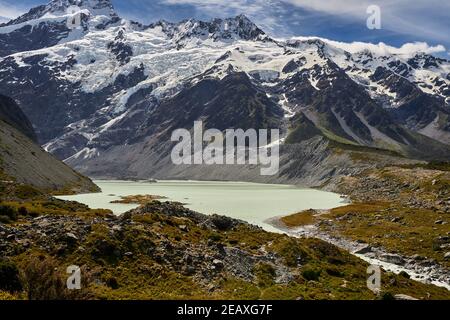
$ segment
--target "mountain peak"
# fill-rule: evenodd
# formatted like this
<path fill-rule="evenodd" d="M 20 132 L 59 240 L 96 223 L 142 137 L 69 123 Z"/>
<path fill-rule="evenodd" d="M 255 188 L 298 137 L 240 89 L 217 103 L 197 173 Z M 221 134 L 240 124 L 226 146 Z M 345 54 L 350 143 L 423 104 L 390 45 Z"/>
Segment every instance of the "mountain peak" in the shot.
<path fill-rule="evenodd" d="M 52 0 L 47 6 L 52 12 L 56 12 L 61 11 L 65 12 L 69 7 L 73 6 L 77 6 L 83 9 L 94 10 L 100 10 L 105 9 L 109 11 L 114 10 L 111 0 Z"/>
<path fill-rule="evenodd" d="M 252 40 L 262 40 L 267 38 L 267 35 L 259 27 L 243 14 L 242 14 L 235 17 L 223 19 L 219 18 L 215 18 L 209 21 L 204 21 L 193 19 L 184 20 L 178 23 L 171 23 L 164 20 L 161 20 L 149 26 L 151 28 L 158 26 L 160 26 L 167 35 L 172 38 L 179 44 L 193 38 L 206 40 L 207 39 L 211 39 L 215 41 Z"/>
<path fill-rule="evenodd" d="M 259 27 L 246 16 L 242 14 L 232 18 L 228 18 L 223 20 L 221 19 L 216 19 L 210 22 L 216 25 L 219 30 L 221 26 L 224 26 L 224 31 L 229 33 L 229 35 L 234 35 L 244 40 L 257 40 L 267 35 Z"/>
<path fill-rule="evenodd" d="M 257 27 L 255 23 L 244 14 L 240 14 L 233 18 L 228 18 L 239 22 L 240 22 L 244 24 L 251 25 L 255 27 Z"/>
<path fill-rule="evenodd" d="M 13 25 L 22 23 L 33 20 L 39 19 L 48 16 L 63 16 L 68 14 L 68 9 L 74 6 L 78 7 L 82 10 L 87 10 L 92 15 L 97 16 L 101 15 L 110 17 L 117 16 L 114 10 L 111 0 L 52 0 L 46 5 L 41 5 L 33 8 L 28 12 L 19 17 L 8 22 L 4 25 Z"/>

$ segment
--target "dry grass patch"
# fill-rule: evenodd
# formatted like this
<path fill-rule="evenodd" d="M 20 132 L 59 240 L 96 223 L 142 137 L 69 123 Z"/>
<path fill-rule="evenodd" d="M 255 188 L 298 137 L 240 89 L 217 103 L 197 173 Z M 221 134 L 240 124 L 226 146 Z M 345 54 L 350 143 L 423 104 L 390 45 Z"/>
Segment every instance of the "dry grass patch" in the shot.
<path fill-rule="evenodd" d="M 111 201 L 110 203 L 123 204 L 137 204 L 144 205 L 148 203 L 150 203 L 155 200 L 165 199 L 167 198 L 163 196 L 153 195 L 131 195 L 129 196 L 122 196 L 120 200 Z"/>
<path fill-rule="evenodd" d="M 382 247 L 390 252 L 394 252 L 409 256 L 417 254 L 421 256 L 434 259 L 444 266 L 449 267 L 449 262 L 444 259 L 444 255 L 447 251 L 448 242 L 449 222 L 448 215 L 439 213 L 432 210 L 403 207 L 394 204 L 371 202 L 373 203 L 353 204 L 348 206 L 332 209 L 329 214 L 323 216 L 323 219 L 329 219 L 333 220 L 333 226 L 326 224 L 320 224 L 323 230 L 336 235 L 340 235 L 355 241 L 361 240 L 372 245 Z M 442 220 L 442 224 L 436 223 Z"/>
<path fill-rule="evenodd" d="M 315 215 L 318 213 L 314 210 L 310 209 L 311 210 L 308 210 L 297 213 L 287 216 L 281 218 L 280 220 L 286 227 L 291 228 L 302 227 L 300 226 L 310 225 L 314 224 L 316 221 Z"/>

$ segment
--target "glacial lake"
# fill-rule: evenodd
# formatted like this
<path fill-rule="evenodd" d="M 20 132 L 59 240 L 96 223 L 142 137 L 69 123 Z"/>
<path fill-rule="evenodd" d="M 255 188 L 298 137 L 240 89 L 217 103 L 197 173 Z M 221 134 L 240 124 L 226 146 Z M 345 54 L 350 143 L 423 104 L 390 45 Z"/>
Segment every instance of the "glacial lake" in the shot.
<path fill-rule="evenodd" d="M 117 215 L 139 206 L 132 204 L 114 204 L 110 201 L 119 200 L 121 196 L 134 195 L 156 195 L 168 198 L 160 201 L 175 201 L 183 203 L 188 208 L 206 214 L 219 214 L 243 220 L 260 226 L 269 231 L 278 231 L 273 227 L 265 222 L 270 218 L 287 215 L 308 209 L 329 209 L 345 205 L 345 201 L 338 194 L 288 185 L 282 185 L 234 182 L 198 181 L 158 181 L 157 183 L 141 182 L 96 180 L 95 183 L 102 189 L 101 193 L 66 196 L 60 196 L 59 199 L 75 201 L 85 204 L 94 209 L 102 208 L 111 210 Z"/>

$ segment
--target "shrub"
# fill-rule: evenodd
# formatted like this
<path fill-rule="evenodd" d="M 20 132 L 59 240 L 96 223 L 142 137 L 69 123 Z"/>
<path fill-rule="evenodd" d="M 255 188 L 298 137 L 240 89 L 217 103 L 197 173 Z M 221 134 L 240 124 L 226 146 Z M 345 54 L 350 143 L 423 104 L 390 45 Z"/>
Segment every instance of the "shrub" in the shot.
<path fill-rule="evenodd" d="M 28 214 L 28 210 L 24 207 L 23 206 L 18 209 L 18 214 L 23 216 L 27 216 Z"/>
<path fill-rule="evenodd" d="M 33 218 L 39 217 L 40 215 L 40 213 L 36 211 L 32 211 L 28 212 L 28 215 Z"/>
<path fill-rule="evenodd" d="M 88 300 L 94 298 L 89 287 L 94 280 L 93 274 L 86 269 L 86 267 L 81 267 L 81 290 L 68 290 L 66 284 L 69 275 L 65 272 L 67 265 L 62 265 L 55 259 L 51 257 L 43 255 L 33 255 L 28 259 L 23 272 L 23 284 L 24 288 L 27 292 L 28 299 L 33 300 Z"/>
<path fill-rule="evenodd" d="M 4 220 L 8 220 L 5 218 L 7 218 L 11 221 L 16 221 L 17 219 L 17 212 L 14 208 L 7 205 L 0 205 L 0 216 L 7 217 L 2 219 Z"/>
<path fill-rule="evenodd" d="M 302 275 L 306 280 L 311 281 L 315 281 L 319 280 L 320 274 L 321 276 L 321 271 L 319 270 L 311 269 L 307 268 L 302 271 Z"/>
<path fill-rule="evenodd" d="M 11 222 L 10 218 L 6 216 L 0 215 L 0 223 L 7 224 L 11 223 Z"/>
<path fill-rule="evenodd" d="M 209 235 L 208 239 L 213 241 L 216 242 L 220 242 L 222 239 L 221 235 L 217 233 L 213 233 Z"/>
<path fill-rule="evenodd" d="M 257 277 L 258 285 L 262 287 L 269 286 L 274 284 L 274 279 L 276 275 L 276 271 L 272 265 L 266 263 L 262 263 L 257 265 L 255 269 L 255 273 Z"/>
<path fill-rule="evenodd" d="M 390 292 L 382 292 L 380 298 L 382 300 L 395 300 L 394 295 Z"/>
<path fill-rule="evenodd" d="M 334 267 L 328 267 L 326 270 L 327 274 L 334 277 L 343 277 L 343 274 L 338 268 Z"/>
<path fill-rule="evenodd" d="M 399 274 L 400 276 L 406 278 L 406 279 L 410 279 L 410 275 L 406 272 L 405 271 L 401 271 Z"/>
<path fill-rule="evenodd" d="M 89 244 L 91 247 L 91 257 L 97 262 L 101 264 L 115 264 L 121 259 L 122 255 L 122 251 L 120 246 L 118 242 L 113 239 L 106 237 L 100 237 Z"/>
<path fill-rule="evenodd" d="M 66 285 L 61 275 L 57 273 L 58 265 L 54 259 L 42 256 L 37 257 L 32 257 L 26 266 L 24 272 L 24 285 L 26 286 L 28 298 L 30 300 L 62 300 L 66 299 Z"/>
<path fill-rule="evenodd" d="M 18 185 L 16 189 L 15 194 L 18 198 L 26 200 L 27 199 L 32 199 L 42 195 L 42 193 L 36 189 L 30 186 L 26 185 Z"/>
<path fill-rule="evenodd" d="M 282 239 L 279 243 L 275 243 L 274 246 L 275 251 L 283 258 L 287 266 L 294 267 L 298 266 L 300 262 L 304 263 L 307 258 L 307 254 L 300 245 L 295 239 L 288 238 Z"/>
<path fill-rule="evenodd" d="M 106 282 L 107 286 L 114 290 L 119 288 L 119 285 L 117 279 L 114 277 L 110 277 L 108 278 L 107 278 Z"/>
<path fill-rule="evenodd" d="M 0 262 L 0 291 L 7 291 L 11 293 L 22 291 L 22 284 L 20 280 L 19 274 L 19 270 L 16 265 L 12 262 L 7 260 L 1 259 Z"/>

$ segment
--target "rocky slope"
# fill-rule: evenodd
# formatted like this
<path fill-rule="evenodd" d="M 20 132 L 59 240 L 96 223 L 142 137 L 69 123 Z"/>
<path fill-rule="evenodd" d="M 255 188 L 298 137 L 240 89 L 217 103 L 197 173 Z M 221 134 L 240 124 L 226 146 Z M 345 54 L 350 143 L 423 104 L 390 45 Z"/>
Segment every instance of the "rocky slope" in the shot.
<path fill-rule="evenodd" d="M 91 180 L 79 174 L 53 156 L 46 152 L 32 139 L 36 137 L 34 130 L 28 120 L 23 114 L 18 106 L 13 100 L 0 95 L 0 176 L 1 180 L 0 185 L 2 189 L 7 188 L 9 184 L 17 184 L 15 183 L 30 185 L 39 189 L 49 191 L 84 192 L 94 191 L 98 190 Z"/>
<path fill-rule="evenodd" d="M 33 127 L 31 123 L 14 100 L 4 95 L 0 95 L 0 120 L 9 125 L 15 128 L 32 140 L 37 143 L 37 138 Z"/>
<path fill-rule="evenodd" d="M 265 180 L 249 167 L 230 168 L 226 171 L 194 166 L 182 169 L 171 165 L 168 153 L 172 145 L 168 139 L 170 131 L 176 128 L 192 128 L 194 120 L 203 119 L 208 127 L 280 128 L 289 144 L 282 150 L 283 170 L 273 181 L 304 182 L 311 179 L 316 185 L 352 156 L 333 153 L 334 148 L 326 148 L 328 156 L 316 155 L 317 138 L 323 139 L 323 144 L 338 143 L 348 148 L 369 147 L 374 153 L 384 149 L 409 158 L 427 159 L 447 159 L 450 154 L 449 100 L 450 62 L 419 52 L 410 55 L 368 44 L 357 47 L 316 38 L 273 39 L 244 16 L 227 19 L 214 19 L 208 22 L 191 19 L 177 23 L 162 21 L 146 26 L 117 17 L 109 0 L 81 1 L 82 26 L 70 31 L 64 23 L 71 16 L 63 10 L 74 1 L 51 1 L 48 5 L 35 8 L 25 15 L 0 27 L 0 41 L 3 45 L 0 61 L 0 93 L 8 92 L 19 102 L 35 127 L 39 140 L 49 151 L 81 171 L 96 176 L 152 178 L 157 173 L 166 178 L 198 178 L 201 171 L 204 179 Z M 308 164 L 289 150 L 303 148 L 306 158 L 322 158 L 324 170 L 308 171 Z M 348 161 L 342 170 L 348 172 L 359 165 Z"/>
<path fill-rule="evenodd" d="M 435 164 L 411 165 L 398 167 L 390 166 L 379 169 L 370 169 L 352 177 L 346 177 L 339 183 L 333 186 L 332 190 L 348 195 L 353 204 L 323 212 L 310 211 L 283 218 L 280 227 L 289 229 L 296 234 L 317 237 L 353 252 L 368 260 L 377 259 L 379 263 L 389 264 L 390 268 L 405 271 L 415 278 L 424 281 L 435 281 L 449 288 L 450 274 L 450 234 L 448 225 L 450 210 L 450 176 L 448 163 L 433 163 Z"/>
<path fill-rule="evenodd" d="M 269 299 L 389 299 L 399 294 L 408 295 L 420 299 L 443 299 L 449 297 L 449 291 L 431 285 L 427 285 L 388 273 L 383 273 L 383 288 L 378 296 L 366 288 L 366 263 L 331 245 L 319 240 L 290 238 L 284 235 L 268 233 L 248 224 L 222 216 L 207 216 L 188 210 L 177 204 L 154 201 L 119 217 L 103 212 L 92 212 L 83 206 L 51 200 L 44 200 L 52 205 L 52 209 L 42 203 L 43 213 L 19 215 L 16 224 L 0 225 L 0 270 L 13 270 L 7 280 L 0 281 L 0 298 L 18 299 L 23 298 L 38 299 Z M 71 292 L 65 289 L 65 267 L 76 264 L 81 267 L 82 289 Z"/>

